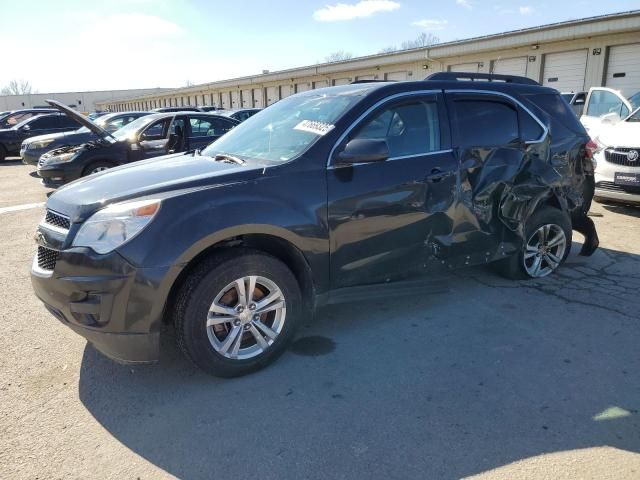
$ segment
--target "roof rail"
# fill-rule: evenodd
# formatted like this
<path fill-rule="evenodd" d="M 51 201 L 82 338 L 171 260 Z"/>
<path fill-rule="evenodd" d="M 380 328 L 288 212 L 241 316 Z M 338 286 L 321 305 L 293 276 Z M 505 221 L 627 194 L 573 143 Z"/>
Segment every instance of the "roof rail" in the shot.
<path fill-rule="evenodd" d="M 357 80 L 350 82 L 350 84 L 354 84 L 371 83 L 382 83 L 391 82 L 395 80 L 368 80 L 362 79 L 364 80 Z"/>
<path fill-rule="evenodd" d="M 529 78 L 521 76 L 511 75 L 463 72 L 435 72 L 424 79 L 427 80 L 443 80 L 458 81 L 462 80 L 498 82 L 532 85 L 541 85 L 537 82 Z"/>

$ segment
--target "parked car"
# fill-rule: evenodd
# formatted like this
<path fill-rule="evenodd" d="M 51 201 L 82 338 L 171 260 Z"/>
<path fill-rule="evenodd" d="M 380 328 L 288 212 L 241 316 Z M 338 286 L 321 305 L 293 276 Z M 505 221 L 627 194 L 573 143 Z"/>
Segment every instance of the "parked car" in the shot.
<path fill-rule="evenodd" d="M 58 111 L 52 108 L 31 108 L 29 109 L 22 109 L 5 112 L 0 115 L 0 129 L 9 129 L 33 116 L 48 113 L 57 113 Z"/>
<path fill-rule="evenodd" d="M 40 115 L 31 116 L 10 128 L 0 130 L 0 161 L 3 161 L 6 157 L 19 155 L 22 142 L 31 137 L 51 133 L 58 133 L 76 130 L 82 126 L 76 120 L 60 113 L 48 113 Z"/>
<path fill-rule="evenodd" d="M 589 90 L 585 112 L 580 121 L 585 125 L 596 144 L 594 157 L 596 162 L 595 173 L 595 197 L 600 200 L 612 200 L 630 203 L 640 203 L 640 91 L 626 98 L 619 92 L 605 87 L 596 87 Z"/>
<path fill-rule="evenodd" d="M 108 111 L 99 111 L 101 112 L 96 111 L 89 114 L 86 116 L 91 120 L 95 120 L 109 113 Z"/>
<path fill-rule="evenodd" d="M 51 150 L 65 146 L 74 146 L 93 141 L 98 139 L 97 135 L 86 127 L 84 126 L 76 130 L 67 132 L 36 136 L 23 141 L 20 150 L 20 155 L 24 164 L 37 165 L 40 156 Z M 139 118 L 150 114 L 150 112 L 121 112 L 106 114 L 92 121 L 103 129 L 110 133 L 114 132 L 126 125 Z"/>
<path fill-rule="evenodd" d="M 111 133 L 69 108 L 55 101 L 49 102 L 74 117 L 96 135 L 99 139 L 85 144 L 58 148 L 43 154 L 38 162 L 37 171 L 45 186 L 56 187 L 88 175 L 120 165 L 167 154 L 196 150 L 204 147 L 224 134 L 235 126 L 238 122 L 228 118 L 201 112 L 158 113 L 146 115 Z"/>
<path fill-rule="evenodd" d="M 221 115 L 226 116 L 242 122 L 246 120 L 263 109 L 257 108 L 248 108 L 246 109 L 240 109 L 226 110 L 218 112 Z"/>
<path fill-rule="evenodd" d="M 595 129 L 594 134 L 597 134 L 597 130 L 603 125 L 617 123 L 628 117 L 632 112 L 640 106 L 640 91 L 633 94 L 626 98 L 619 91 L 605 87 L 593 87 L 589 91 L 586 101 L 586 106 L 583 115 L 579 118 L 589 133 L 591 133 L 591 129 Z"/>
<path fill-rule="evenodd" d="M 580 91 L 582 92 L 573 92 L 561 93 L 561 97 L 569 104 L 578 118 L 582 115 L 586 99 L 588 92 Z"/>
<path fill-rule="evenodd" d="M 217 111 L 218 112 L 224 110 L 223 108 L 215 106 L 206 105 L 204 106 L 197 107 L 202 111 L 205 112 Z"/>
<path fill-rule="evenodd" d="M 195 364 L 213 375 L 236 376 L 264 367 L 284 351 L 298 327 L 320 305 L 388 295 L 424 295 L 442 288 L 440 274 L 454 268 L 495 262 L 509 278 L 539 278 L 555 272 L 569 253 L 573 228 L 587 233 L 585 256 L 597 248 L 597 237 L 585 211 L 592 197 L 583 193 L 592 173 L 586 132 L 559 93 L 525 78 L 471 73 L 470 78 L 494 81 L 456 81 L 446 72 L 422 81 L 353 84 L 308 91 L 285 98 L 242 123 L 200 152 L 167 156 L 120 167 L 78 181 L 55 192 L 48 200 L 46 216 L 36 232 L 38 248 L 32 267 L 33 289 L 52 314 L 106 355 L 123 362 L 143 363 L 157 361 L 162 320 L 175 324 L 178 345 Z"/>
<path fill-rule="evenodd" d="M 198 107 L 182 106 L 183 107 L 177 106 L 179 107 L 161 107 L 150 110 L 153 112 L 159 113 L 178 112 L 199 112 L 201 111 Z"/>

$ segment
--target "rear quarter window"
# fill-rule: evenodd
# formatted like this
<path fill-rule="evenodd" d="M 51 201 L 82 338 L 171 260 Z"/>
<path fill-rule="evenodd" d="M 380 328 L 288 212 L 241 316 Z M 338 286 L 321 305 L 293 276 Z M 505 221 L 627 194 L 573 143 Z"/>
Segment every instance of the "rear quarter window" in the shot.
<path fill-rule="evenodd" d="M 525 95 L 524 97 L 548 115 L 551 119 L 550 130 L 552 137 L 563 137 L 572 136 L 577 134 L 586 135 L 586 131 L 569 105 L 557 94 L 548 93 L 550 94 L 541 94 Z"/>

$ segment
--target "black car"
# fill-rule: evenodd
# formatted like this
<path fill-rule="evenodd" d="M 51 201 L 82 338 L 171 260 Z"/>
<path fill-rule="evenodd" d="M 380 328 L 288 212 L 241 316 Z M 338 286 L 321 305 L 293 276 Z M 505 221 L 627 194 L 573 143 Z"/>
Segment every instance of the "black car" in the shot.
<path fill-rule="evenodd" d="M 185 152 L 203 148 L 233 128 L 238 122 L 228 118 L 201 112 L 158 113 L 146 115 L 111 133 L 65 106 L 53 101 L 49 101 L 69 115 L 73 115 L 97 136 L 96 140 L 80 145 L 64 147 L 52 150 L 42 155 L 39 160 L 37 171 L 45 186 L 56 187 L 90 174 L 96 173 L 116 166 L 173 153 Z"/>
<path fill-rule="evenodd" d="M 220 107 L 208 105 L 206 105 L 198 107 L 200 111 L 206 112 L 217 111 L 217 113 L 222 113 L 222 112 L 224 109 Z"/>
<path fill-rule="evenodd" d="M 218 112 L 218 114 L 232 118 L 241 122 L 246 120 L 257 113 L 263 109 L 257 108 L 247 108 L 245 109 L 240 109 L 226 110 Z"/>
<path fill-rule="evenodd" d="M 3 112 L 0 115 L 0 129 L 8 129 L 36 115 L 41 115 L 47 113 L 58 113 L 58 110 L 53 108 L 29 108 Z"/>
<path fill-rule="evenodd" d="M 587 133 L 556 91 L 521 77 L 468 74 L 487 81 L 458 81 L 445 72 L 423 81 L 354 84 L 308 91 L 284 99 L 244 122 L 201 152 L 159 158 L 113 169 L 60 189 L 48 199 L 46 216 L 36 231 L 38 250 L 32 265 L 32 281 L 36 294 L 56 318 L 94 344 L 105 355 L 123 362 L 151 362 L 158 359 L 162 321 L 175 325 L 177 341 L 184 353 L 205 371 L 222 376 L 241 375 L 265 366 L 284 351 L 297 327 L 321 305 L 387 295 L 422 295 L 441 290 L 439 276 L 457 267 L 494 263 L 510 278 L 539 278 L 554 272 L 569 254 L 573 228 L 586 233 L 582 254 L 589 255 L 598 247 L 595 229 L 586 214 L 592 196 L 593 174 Z"/>
<path fill-rule="evenodd" d="M 37 166 L 40 156 L 51 150 L 66 146 L 73 146 L 97 140 L 97 135 L 86 127 L 84 126 L 76 130 L 67 132 L 50 134 L 33 137 L 23 141 L 20 149 L 20 153 L 23 163 Z M 132 111 L 130 112 L 124 112 L 110 113 L 91 120 L 109 133 L 115 132 L 124 126 L 139 118 L 150 114 L 150 112 L 144 112 Z"/>
<path fill-rule="evenodd" d="M 52 133 L 61 133 L 76 130 L 80 128 L 81 124 L 73 118 L 59 112 L 57 113 L 49 113 L 33 116 L 31 116 L 10 128 L 0 130 L 0 161 L 3 161 L 6 157 L 19 155 L 22 142 L 27 139 L 36 136 Z"/>

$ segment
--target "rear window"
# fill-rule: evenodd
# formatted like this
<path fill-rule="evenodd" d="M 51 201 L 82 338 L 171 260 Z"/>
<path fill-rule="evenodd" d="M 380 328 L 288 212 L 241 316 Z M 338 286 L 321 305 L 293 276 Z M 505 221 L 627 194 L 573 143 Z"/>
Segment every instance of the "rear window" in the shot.
<path fill-rule="evenodd" d="M 557 94 L 548 93 L 550 94 L 539 94 L 525 95 L 524 97 L 535 105 L 551 117 L 551 135 L 557 137 L 557 136 L 564 137 L 577 134 L 586 135 L 586 131 L 569 105 Z"/>

